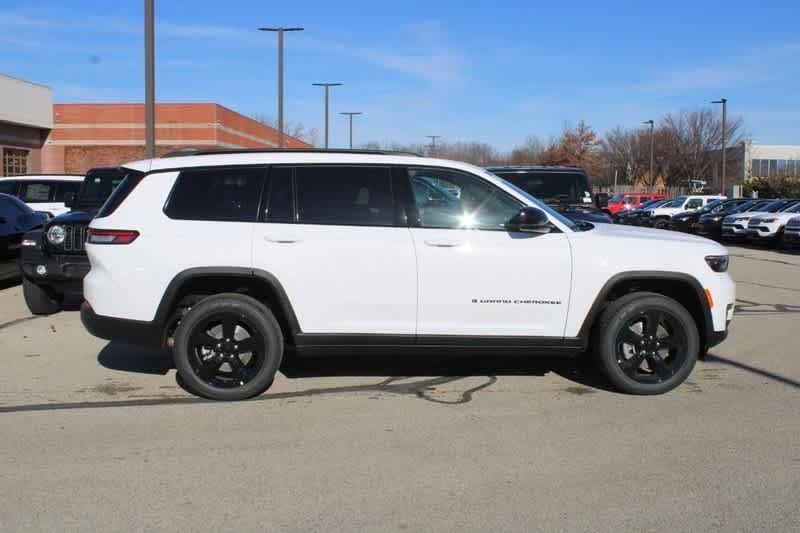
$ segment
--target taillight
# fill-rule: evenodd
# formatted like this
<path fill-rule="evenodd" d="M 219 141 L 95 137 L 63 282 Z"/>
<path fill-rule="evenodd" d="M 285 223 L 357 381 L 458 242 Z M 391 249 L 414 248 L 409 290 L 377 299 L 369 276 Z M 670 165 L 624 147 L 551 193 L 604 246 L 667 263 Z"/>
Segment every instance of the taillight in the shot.
<path fill-rule="evenodd" d="M 132 230 L 115 230 L 95 229 L 89 228 L 87 235 L 87 243 L 92 244 L 130 244 L 139 236 L 139 232 Z"/>

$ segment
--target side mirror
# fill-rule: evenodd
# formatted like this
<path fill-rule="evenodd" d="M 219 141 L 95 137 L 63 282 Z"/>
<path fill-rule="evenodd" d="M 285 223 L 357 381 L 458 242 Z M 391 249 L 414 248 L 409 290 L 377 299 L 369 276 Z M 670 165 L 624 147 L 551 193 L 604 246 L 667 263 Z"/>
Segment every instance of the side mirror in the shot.
<path fill-rule="evenodd" d="M 539 209 L 532 207 L 525 207 L 507 223 L 506 227 L 510 231 L 541 234 L 549 234 L 552 228 L 549 219 L 545 213 Z"/>
<path fill-rule="evenodd" d="M 608 193 L 595 193 L 595 205 L 599 208 L 604 208 L 608 206 L 609 197 Z"/>
<path fill-rule="evenodd" d="M 71 209 L 75 206 L 76 202 L 76 194 L 73 192 L 67 192 L 64 196 L 64 203 L 65 207 Z"/>

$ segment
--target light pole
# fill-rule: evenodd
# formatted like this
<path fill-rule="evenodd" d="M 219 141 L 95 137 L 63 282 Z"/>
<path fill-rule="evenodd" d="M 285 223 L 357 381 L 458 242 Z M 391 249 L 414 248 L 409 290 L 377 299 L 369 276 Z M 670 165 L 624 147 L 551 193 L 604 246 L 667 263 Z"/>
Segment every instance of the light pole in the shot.
<path fill-rule="evenodd" d="M 439 135 L 428 135 L 427 138 L 431 139 L 431 152 L 434 156 L 436 153 L 436 140 L 442 137 Z"/>
<path fill-rule="evenodd" d="M 349 147 L 352 151 L 353 147 L 353 117 L 357 115 L 362 115 L 362 112 L 341 112 L 340 115 L 345 115 L 349 117 Z"/>
<path fill-rule="evenodd" d="M 155 158 L 155 42 L 154 19 L 154 0 L 145 0 L 145 158 Z"/>
<path fill-rule="evenodd" d="M 654 122 L 651 118 L 651 120 L 646 121 L 642 124 L 649 124 L 650 128 L 650 165 L 649 170 L 650 176 L 651 186 L 655 184 L 654 175 Z"/>
<path fill-rule="evenodd" d="M 324 109 L 325 117 L 324 121 L 325 127 L 325 149 L 329 149 L 329 91 L 330 87 L 334 87 L 343 85 L 340 83 L 313 83 L 312 86 L 317 86 L 324 87 L 325 91 L 325 102 Z"/>
<path fill-rule="evenodd" d="M 278 141 L 278 148 L 284 148 L 284 32 L 304 31 L 303 27 L 266 27 L 258 29 L 262 31 L 277 32 L 278 36 L 278 128 L 279 132 Z"/>
<path fill-rule="evenodd" d="M 710 102 L 713 104 L 722 104 L 722 130 L 721 141 L 722 147 L 721 176 L 721 194 L 725 195 L 726 167 L 726 129 L 727 107 L 727 98 L 723 98 Z"/>

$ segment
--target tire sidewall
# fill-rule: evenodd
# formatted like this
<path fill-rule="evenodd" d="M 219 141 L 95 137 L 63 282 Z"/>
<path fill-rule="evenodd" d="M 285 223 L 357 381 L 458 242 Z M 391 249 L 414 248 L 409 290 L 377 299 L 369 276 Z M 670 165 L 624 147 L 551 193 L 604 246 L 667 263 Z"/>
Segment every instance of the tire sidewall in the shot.
<path fill-rule="evenodd" d="M 173 350 L 173 358 L 177 370 L 190 392 L 209 399 L 231 401 L 248 399 L 263 393 L 272 383 L 281 363 L 284 345 L 281 330 L 274 316 L 267 307 L 250 297 L 234 294 L 222 294 L 209 297 L 201 301 L 186 314 L 176 332 Z M 229 389 L 212 386 L 200 379 L 195 373 L 190 361 L 190 338 L 195 329 L 213 314 L 233 312 L 246 319 L 249 325 L 256 328 L 265 341 L 265 361 L 263 366 L 255 377 L 243 386 Z"/>
<path fill-rule="evenodd" d="M 689 312 L 678 302 L 663 296 L 654 294 L 629 297 L 623 302 L 609 307 L 599 335 L 598 355 L 601 366 L 611 383 L 621 391 L 633 394 L 644 395 L 662 394 L 671 390 L 683 383 L 693 370 L 700 350 L 700 340 L 697 325 Z M 627 376 L 617 363 L 616 340 L 619 331 L 625 324 L 645 310 L 659 310 L 670 314 L 679 322 L 685 333 L 687 341 L 686 361 L 672 377 L 665 381 L 653 384 L 640 383 Z"/>

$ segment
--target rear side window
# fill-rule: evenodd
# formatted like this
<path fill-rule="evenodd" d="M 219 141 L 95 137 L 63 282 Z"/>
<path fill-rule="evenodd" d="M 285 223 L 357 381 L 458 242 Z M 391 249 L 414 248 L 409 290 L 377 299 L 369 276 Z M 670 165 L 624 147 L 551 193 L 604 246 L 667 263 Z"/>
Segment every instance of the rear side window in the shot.
<path fill-rule="evenodd" d="M 184 170 L 178 177 L 165 210 L 166 215 L 174 219 L 252 222 L 257 221 L 261 190 L 265 173 L 265 168 L 214 168 L 210 169 Z"/>
<path fill-rule="evenodd" d="M 55 183 L 42 181 L 24 181 L 21 186 L 20 197 L 23 201 L 31 203 L 51 201 L 55 194 Z"/>
<path fill-rule="evenodd" d="M 296 194 L 299 224 L 308 224 L 379 226 L 394 226 L 395 211 L 392 187 L 391 169 L 387 167 L 353 166 L 311 166 L 296 168 Z"/>
<path fill-rule="evenodd" d="M 127 197 L 135 187 L 144 177 L 144 173 L 130 171 L 106 200 L 98 212 L 95 218 L 102 218 L 111 215 Z"/>

